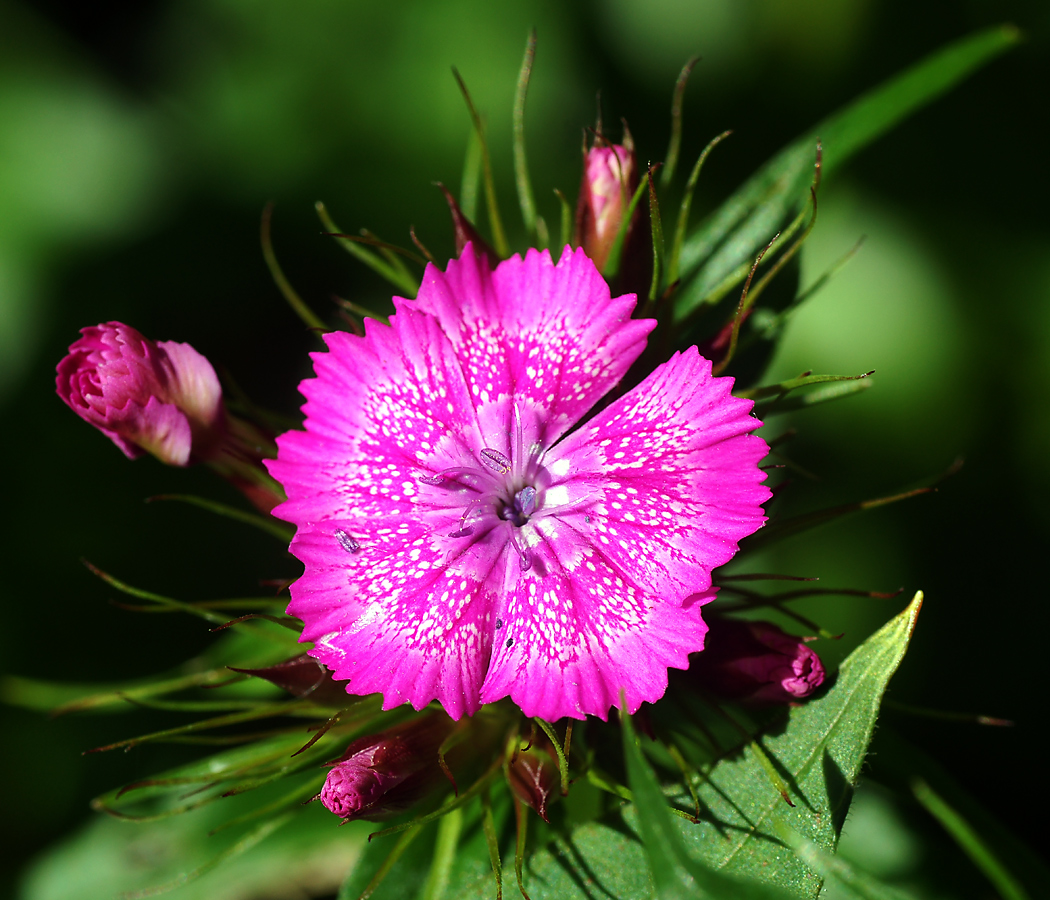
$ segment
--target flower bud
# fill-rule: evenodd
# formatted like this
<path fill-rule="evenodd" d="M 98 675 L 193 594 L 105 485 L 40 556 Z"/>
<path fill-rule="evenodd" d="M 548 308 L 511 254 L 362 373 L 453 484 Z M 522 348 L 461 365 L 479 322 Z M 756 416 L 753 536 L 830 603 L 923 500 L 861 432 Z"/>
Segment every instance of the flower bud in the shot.
<path fill-rule="evenodd" d="M 298 698 L 307 698 L 322 705 L 340 707 L 349 705 L 354 700 L 347 694 L 345 682 L 337 682 L 332 679 L 332 671 L 306 654 L 301 654 L 295 657 L 268 667 L 252 669 L 246 668 L 229 667 L 232 671 L 264 679 L 279 687 Z"/>
<path fill-rule="evenodd" d="M 438 182 L 437 185 L 444 195 L 450 211 L 453 222 L 456 252 L 457 257 L 461 256 L 466 248 L 470 247 L 475 254 L 483 258 L 490 269 L 495 269 L 501 259 L 481 236 L 471 222 L 463 213 L 454 197 L 444 184 Z"/>
<path fill-rule="evenodd" d="M 540 817 L 549 824 L 547 808 L 559 795 L 560 776 L 556 756 L 548 740 L 544 736 L 538 743 L 534 743 L 529 749 L 518 751 L 508 765 L 507 773 L 510 787 L 515 797 L 537 812 Z"/>
<path fill-rule="evenodd" d="M 400 812 L 409 807 L 444 777 L 437 752 L 456 724 L 445 713 L 433 713 L 380 733 L 364 737 L 352 743 L 329 772 L 325 784 L 318 797 L 327 809 L 347 821 L 360 818 L 381 819 Z"/>
<path fill-rule="evenodd" d="M 70 346 L 69 353 L 57 366 L 56 390 L 62 400 L 82 418 L 99 429 L 132 460 L 147 451 L 168 464 L 182 466 L 206 456 L 223 435 L 225 415 L 219 381 L 209 361 L 186 343 L 150 341 L 133 328 L 116 321 L 82 329 L 82 337 Z"/>
<path fill-rule="evenodd" d="M 603 271 L 638 182 L 638 176 L 633 144 L 628 135 L 623 146 L 600 141 L 585 152 L 584 173 L 577 212 L 578 242 L 599 270 Z"/>
<path fill-rule="evenodd" d="M 110 322 L 82 329 L 82 337 L 69 347 L 69 353 L 57 366 L 56 390 L 61 399 L 85 420 L 103 432 L 132 460 L 147 452 L 169 465 L 183 466 L 202 461 L 244 493 L 257 508 L 267 513 L 285 498 L 282 489 L 263 469 L 262 460 L 277 455 L 273 438 L 251 424 L 228 414 L 223 403 L 221 387 L 211 363 L 188 344 L 167 341 L 153 342 L 121 322 Z"/>
<path fill-rule="evenodd" d="M 787 703 L 800 700 L 811 694 L 824 680 L 825 670 L 817 654 L 807 646 L 801 638 L 790 635 L 771 623 L 760 621 L 746 621 L 716 618 L 710 624 L 703 651 L 692 663 L 690 671 L 704 687 L 723 697 L 754 703 Z"/>

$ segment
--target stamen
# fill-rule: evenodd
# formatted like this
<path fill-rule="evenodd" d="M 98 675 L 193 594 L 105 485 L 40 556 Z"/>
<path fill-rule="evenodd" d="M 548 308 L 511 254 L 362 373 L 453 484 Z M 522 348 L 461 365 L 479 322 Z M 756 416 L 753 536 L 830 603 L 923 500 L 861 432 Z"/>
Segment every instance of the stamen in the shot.
<path fill-rule="evenodd" d="M 531 551 L 528 547 L 522 548 L 515 537 L 513 531 L 510 532 L 510 540 L 519 557 L 519 565 L 522 572 L 528 571 L 532 566 L 533 559 Z"/>
<path fill-rule="evenodd" d="M 451 467 L 433 475 L 421 476 L 419 480 L 423 483 L 434 486 L 448 486 L 444 483 L 451 481 L 459 487 L 470 487 L 457 481 L 459 477 L 490 478 L 488 474 L 479 469 L 468 467 Z"/>
<path fill-rule="evenodd" d="M 511 462 L 504 454 L 497 450 L 489 448 L 485 448 L 481 450 L 480 455 L 482 462 L 491 469 L 499 474 L 507 474 L 511 468 Z"/>
<path fill-rule="evenodd" d="M 360 547 L 360 543 L 352 537 L 345 531 L 341 529 L 335 531 L 334 534 L 340 545 L 346 552 L 351 553 L 357 551 Z"/>
<path fill-rule="evenodd" d="M 522 515 L 527 518 L 535 511 L 536 499 L 536 488 L 532 486 L 526 486 L 515 495 L 515 505 Z"/>

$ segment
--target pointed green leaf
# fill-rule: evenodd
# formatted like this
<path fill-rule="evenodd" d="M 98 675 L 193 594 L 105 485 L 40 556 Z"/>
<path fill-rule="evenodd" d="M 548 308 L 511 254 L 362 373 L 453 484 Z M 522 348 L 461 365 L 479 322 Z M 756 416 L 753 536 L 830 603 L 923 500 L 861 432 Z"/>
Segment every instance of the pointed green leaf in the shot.
<path fill-rule="evenodd" d="M 528 860 L 526 887 L 533 900 L 581 900 L 598 896 L 627 900 L 664 896 L 746 897 L 764 890 L 797 897 L 817 897 L 823 878 L 787 849 L 772 825 L 779 820 L 826 854 L 832 854 L 873 730 L 881 698 L 908 645 L 922 599 L 919 593 L 908 607 L 854 651 L 842 665 L 834 685 L 826 693 L 791 711 L 783 731 L 760 738 L 762 752 L 789 790 L 794 808 L 788 806 L 774 787 L 759 758 L 746 746 L 709 767 L 695 786 L 702 812 L 697 824 L 669 815 L 663 792 L 637 747 L 624 745 L 635 802 L 597 822 L 590 822 L 565 832 Z M 692 800 L 683 791 L 682 803 L 692 809 Z"/>
<path fill-rule="evenodd" d="M 761 739 L 762 747 L 790 789 L 795 808 L 788 807 L 770 783 L 759 760 L 749 751 L 721 760 L 696 789 L 708 814 L 696 825 L 681 829 L 689 847 L 710 865 L 736 874 L 767 878 L 803 897 L 816 897 L 822 880 L 797 857 L 787 854 L 772 827 L 774 817 L 827 853 L 833 853 L 841 826 L 872 735 L 882 696 L 908 645 L 922 601 L 921 591 L 907 608 L 855 650 L 841 666 L 834 685 L 823 695 L 791 710 L 785 730 Z"/>
<path fill-rule="evenodd" d="M 200 507 L 221 516 L 251 525 L 270 534 L 285 543 L 289 543 L 294 535 L 294 528 L 272 518 L 249 512 L 205 498 L 193 495 L 167 494 L 150 497 L 147 502 L 164 501 L 176 501 Z"/>
<path fill-rule="evenodd" d="M 720 897 L 761 900 L 786 900 L 793 895 L 781 888 L 759 881 L 752 881 L 731 877 L 699 861 L 687 852 L 683 839 L 682 827 L 672 815 L 653 771 L 643 755 L 630 717 L 622 717 L 624 754 L 630 785 L 635 797 L 635 810 L 639 829 L 646 853 L 657 900 L 684 900 L 688 898 Z"/>
<path fill-rule="evenodd" d="M 934 759 L 921 749 L 907 740 L 891 723 L 882 723 L 876 738 L 871 763 L 871 778 L 887 786 L 906 793 L 918 779 L 928 785 L 958 815 L 973 829 L 975 837 L 1011 873 L 1026 885 L 1031 895 L 1038 896 L 1038 890 L 1050 883 L 1050 868 L 1038 854 L 999 820 L 994 813 L 977 800 Z"/>
<path fill-rule="evenodd" d="M 284 785 L 274 785 L 266 792 L 230 797 L 200 809 L 156 823 L 137 825 L 98 815 L 74 835 L 47 850 L 27 869 L 18 893 L 21 900 L 114 900 L 119 897 L 156 896 L 158 888 L 178 888 L 169 895 L 175 900 L 212 900 L 223 897 L 302 896 L 333 893 L 360 852 L 369 828 L 362 822 L 343 827 L 322 805 L 294 806 L 294 821 L 284 822 L 280 816 L 215 832 L 228 821 L 268 804 L 284 791 Z"/>
<path fill-rule="evenodd" d="M 676 298 L 675 319 L 680 321 L 696 309 L 715 286 L 756 254 L 798 203 L 804 199 L 811 176 L 816 140 L 820 138 L 824 147 L 825 174 L 843 165 L 851 156 L 881 136 L 913 112 L 937 98 L 1020 40 L 1018 30 L 1008 24 L 973 34 L 942 49 L 864 95 L 818 124 L 775 156 L 732 195 L 705 223 L 695 230 L 681 248 L 680 265 L 683 278 L 695 276 Z"/>
<path fill-rule="evenodd" d="M 1029 894 L 997 857 L 995 853 L 966 819 L 929 786 L 927 782 L 920 779 L 914 782 L 913 789 L 916 798 L 939 822 L 994 886 L 1003 900 L 1030 900 Z"/>
<path fill-rule="evenodd" d="M 813 870 L 823 877 L 837 882 L 846 889 L 847 893 L 861 900 L 909 900 L 909 895 L 882 883 L 869 874 L 857 869 L 849 863 L 820 848 L 817 844 L 803 837 L 781 823 L 775 823 L 775 831 L 784 843 L 803 861 Z"/>

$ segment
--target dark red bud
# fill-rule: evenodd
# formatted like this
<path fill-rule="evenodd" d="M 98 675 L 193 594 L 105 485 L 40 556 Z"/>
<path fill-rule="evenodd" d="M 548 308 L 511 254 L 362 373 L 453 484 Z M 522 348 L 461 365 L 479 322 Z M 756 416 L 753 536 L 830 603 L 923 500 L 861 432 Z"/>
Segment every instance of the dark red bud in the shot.
<path fill-rule="evenodd" d="M 322 705 L 337 706 L 346 706 L 350 702 L 343 683 L 332 681 L 332 671 L 307 655 L 303 654 L 269 667 L 254 669 L 230 667 L 232 671 L 265 679 L 299 698 L 308 698 Z"/>
<path fill-rule="evenodd" d="M 452 216 L 455 234 L 456 248 L 457 257 L 461 255 L 468 244 L 472 245 L 474 252 L 484 257 L 490 268 L 494 269 L 501 260 L 496 253 L 481 236 L 470 221 L 463 213 L 454 197 L 444 184 L 437 182 L 437 186 L 441 189 L 448 204 Z"/>
<path fill-rule="evenodd" d="M 725 698 L 760 704 L 790 703 L 798 701 L 808 696 L 822 684 L 825 676 L 824 667 L 816 653 L 800 638 L 788 634 L 772 623 L 715 618 L 711 621 L 703 652 L 696 657 L 689 670 L 705 688 Z"/>

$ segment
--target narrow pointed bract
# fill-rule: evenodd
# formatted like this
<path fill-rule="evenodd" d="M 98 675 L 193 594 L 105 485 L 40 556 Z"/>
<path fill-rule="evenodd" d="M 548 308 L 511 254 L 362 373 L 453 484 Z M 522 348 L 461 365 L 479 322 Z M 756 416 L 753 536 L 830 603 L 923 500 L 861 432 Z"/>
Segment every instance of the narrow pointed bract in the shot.
<path fill-rule="evenodd" d="M 527 715 L 552 720 L 606 715 L 623 690 L 630 710 L 665 693 L 668 667 L 684 668 L 705 642 L 701 606 L 714 597 L 710 571 L 734 556 L 738 541 L 763 523 L 761 504 L 770 496 L 757 465 L 766 452 L 748 401 L 731 397 L 732 379 L 715 379 L 695 348 L 676 356 L 581 427 L 578 423 L 618 382 L 641 353 L 653 321 L 631 319 L 635 296 L 613 297 L 586 253 L 567 249 L 556 266 L 546 251 L 510 258 L 493 269 L 469 247 L 444 272 L 428 266 L 417 301 L 397 299 L 390 327 L 368 321 L 366 335 L 326 334 L 329 352 L 314 355 L 316 378 L 304 382 L 306 430 L 284 434 L 270 472 L 285 486 L 290 499 L 274 512 L 299 527 L 291 549 L 305 565 L 305 574 L 293 587 L 289 613 L 305 621 L 303 639 L 353 694 L 382 693 L 387 709 L 408 702 L 418 709 L 436 699 L 454 719 L 508 695 Z M 352 551 L 340 534 L 353 535 Z"/>

